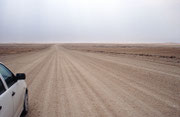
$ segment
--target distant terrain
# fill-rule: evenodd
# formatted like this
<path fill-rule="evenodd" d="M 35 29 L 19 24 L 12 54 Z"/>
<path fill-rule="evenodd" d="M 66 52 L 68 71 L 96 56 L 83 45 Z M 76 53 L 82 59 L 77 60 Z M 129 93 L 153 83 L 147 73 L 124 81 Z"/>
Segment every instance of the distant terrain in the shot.
<path fill-rule="evenodd" d="M 25 52 L 29 52 L 41 50 L 46 48 L 50 46 L 50 44 L 0 44 L 0 57 L 1 55 L 16 54 Z"/>
<path fill-rule="evenodd" d="M 68 43 L 70 44 L 0 44 L 0 61 L 9 67 L 14 73 L 21 72 L 25 72 L 27 76 L 26 82 L 27 82 L 29 90 L 29 112 L 27 117 L 62 117 L 60 116 L 69 117 L 180 117 L 180 44 L 92 44 L 84 43 L 74 44 Z"/>
<path fill-rule="evenodd" d="M 75 50 L 90 52 L 100 53 L 112 55 L 119 55 L 126 56 L 143 57 L 147 59 L 164 61 L 169 62 L 176 63 L 180 63 L 180 44 L 66 44 L 64 47 L 68 49 Z"/>

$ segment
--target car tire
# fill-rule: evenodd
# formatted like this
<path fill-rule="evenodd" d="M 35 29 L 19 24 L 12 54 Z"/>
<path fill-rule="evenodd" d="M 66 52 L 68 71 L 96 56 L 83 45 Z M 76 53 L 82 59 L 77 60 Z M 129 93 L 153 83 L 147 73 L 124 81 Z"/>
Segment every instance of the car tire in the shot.
<path fill-rule="evenodd" d="M 24 99 L 24 103 L 22 115 L 26 115 L 28 112 L 28 92 L 26 92 Z"/>

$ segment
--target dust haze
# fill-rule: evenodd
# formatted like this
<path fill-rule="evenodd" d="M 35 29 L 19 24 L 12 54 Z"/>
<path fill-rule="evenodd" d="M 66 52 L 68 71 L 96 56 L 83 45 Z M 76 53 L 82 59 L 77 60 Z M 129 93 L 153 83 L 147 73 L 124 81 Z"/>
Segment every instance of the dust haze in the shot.
<path fill-rule="evenodd" d="M 60 42 L 58 43 L 67 42 L 84 42 L 88 43 L 91 42 L 106 43 L 104 42 L 113 43 L 165 43 L 169 42 L 180 43 L 180 0 L 150 0 L 152 1 L 144 0 L 37 0 L 28 0 L 24 1 L 20 0 L 0 0 L 0 42 L 6 43 L 7 42 L 19 43 L 28 42 L 33 43 L 37 42 L 41 43 L 52 42 Z"/>

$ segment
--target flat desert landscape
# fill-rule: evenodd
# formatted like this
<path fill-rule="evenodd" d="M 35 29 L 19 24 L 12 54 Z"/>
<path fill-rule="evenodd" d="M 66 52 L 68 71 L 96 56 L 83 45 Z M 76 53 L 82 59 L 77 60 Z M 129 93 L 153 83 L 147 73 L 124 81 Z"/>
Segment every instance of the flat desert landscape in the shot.
<path fill-rule="evenodd" d="M 27 76 L 26 80 L 29 91 L 29 111 L 26 117 L 180 117 L 180 44 L 99 44 L 89 44 L 85 43 L 83 44 L 79 43 L 75 44 L 71 44 L 0 44 L 0 61 L 4 63 L 7 67 L 15 73 L 25 72 Z"/>

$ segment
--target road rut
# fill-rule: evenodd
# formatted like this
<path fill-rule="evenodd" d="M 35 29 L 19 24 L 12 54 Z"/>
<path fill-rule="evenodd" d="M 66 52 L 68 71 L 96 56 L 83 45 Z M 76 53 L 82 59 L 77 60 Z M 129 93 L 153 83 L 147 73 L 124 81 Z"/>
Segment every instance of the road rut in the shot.
<path fill-rule="evenodd" d="M 27 82 L 29 90 L 29 112 L 27 117 L 100 117 L 180 117 L 180 68 L 177 66 L 168 65 L 159 63 L 155 63 L 148 61 L 131 58 L 119 57 L 94 53 L 89 53 L 65 49 L 59 45 L 54 45 L 47 49 L 28 54 L 21 54 L 16 57 L 3 59 L 1 61 L 5 63 L 13 72 L 25 72 L 27 76 L 26 82 Z"/>

